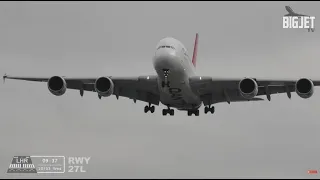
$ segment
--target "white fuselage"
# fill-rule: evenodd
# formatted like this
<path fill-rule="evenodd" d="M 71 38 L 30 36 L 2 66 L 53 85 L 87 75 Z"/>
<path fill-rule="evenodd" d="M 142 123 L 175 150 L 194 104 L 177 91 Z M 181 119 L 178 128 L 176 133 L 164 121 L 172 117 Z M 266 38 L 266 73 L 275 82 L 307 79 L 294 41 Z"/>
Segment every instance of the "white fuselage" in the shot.
<path fill-rule="evenodd" d="M 163 39 L 158 43 L 153 62 L 154 67 L 158 75 L 158 84 L 160 95 L 160 99 L 161 103 L 170 107 L 174 107 L 181 110 L 194 109 L 198 109 L 201 105 L 201 101 L 199 97 L 192 90 L 189 84 L 189 77 L 194 76 L 195 74 L 195 68 L 192 62 L 187 53 L 186 49 L 181 42 L 173 38 L 168 37 Z M 163 69 L 169 69 L 168 82 L 170 82 L 170 87 L 162 87 L 161 84 L 164 79 L 164 73 Z"/>

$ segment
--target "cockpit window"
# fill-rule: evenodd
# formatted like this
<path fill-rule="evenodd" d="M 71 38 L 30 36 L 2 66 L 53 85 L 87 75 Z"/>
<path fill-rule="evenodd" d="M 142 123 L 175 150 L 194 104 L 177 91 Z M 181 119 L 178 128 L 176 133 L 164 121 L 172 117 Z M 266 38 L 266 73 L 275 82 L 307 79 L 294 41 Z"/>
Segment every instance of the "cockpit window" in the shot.
<path fill-rule="evenodd" d="M 161 48 L 170 48 L 174 50 L 176 49 L 172 46 L 159 46 L 157 49 L 157 50 Z"/>

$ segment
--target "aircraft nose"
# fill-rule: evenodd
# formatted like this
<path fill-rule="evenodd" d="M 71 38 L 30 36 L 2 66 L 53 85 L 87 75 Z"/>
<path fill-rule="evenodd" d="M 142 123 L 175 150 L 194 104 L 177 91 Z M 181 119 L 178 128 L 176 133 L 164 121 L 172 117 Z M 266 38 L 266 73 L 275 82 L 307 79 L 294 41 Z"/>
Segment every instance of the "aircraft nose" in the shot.
<path fill-rule="evenodd" d="M 154 59 L 155 63 L 160 63 L 164 65 L 168 65 L 174 63 L 174 60 L 175 62 L 177 58 L 175 50 L 169 49 L 159 49 L 156 53 Z"/>
<path fill-rule="evenodd" d="M 163 69 L 167 69 L 175 71 L 179 69 L 181 66 L 180 58 L 178 56 L 175 50 L 173 49 L 158 49 L 155 54 L 153 61 L 154 68 L 156 69 L 158 73 L 161 73 Z"/>

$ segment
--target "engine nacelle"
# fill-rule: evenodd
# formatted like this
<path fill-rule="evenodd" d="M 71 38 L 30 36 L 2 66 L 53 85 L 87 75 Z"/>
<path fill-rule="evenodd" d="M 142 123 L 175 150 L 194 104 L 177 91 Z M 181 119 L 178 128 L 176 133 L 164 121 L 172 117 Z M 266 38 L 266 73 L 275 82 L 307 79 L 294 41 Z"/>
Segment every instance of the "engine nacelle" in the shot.
<path fill-rule="evenodd" d="M 258 87 L 257 83 L 254 79 L 250 78 L 245 78 L 239 82 L 239 86 L 238 86 L 241 96 L 245 98 L 246 99 L 251 99 L 255 97 L 258 93 Z"/>
<path fill-rule="evenodd" d="M 101 77 L 97 79 L 94 85 L 95 90 L 98 94 L 99 95 L 105 97 L 107 97 L 113 94 L 114 90 L 114 84 L 112 80 L 110 78 L 106 77 Z"/>
<path fill-rule="evenodd" d="M 302 98 L 309 98 L 313 95 L 314 91 L 314 85 L 312 81 L 308 79 L 304 78 L 299 79 L 296 83 L 295 88 L 296 93 Z"/>
<path fill-rule="evenodd" d="M 48 88 L 51 93 L 57 96 L 59 96 L 63 95 L 66 91 L 67 87 L 67 83 L 66 83 L 65 79 L 59 76 L 54 76 L 50 78 L 47 83 Z"/>

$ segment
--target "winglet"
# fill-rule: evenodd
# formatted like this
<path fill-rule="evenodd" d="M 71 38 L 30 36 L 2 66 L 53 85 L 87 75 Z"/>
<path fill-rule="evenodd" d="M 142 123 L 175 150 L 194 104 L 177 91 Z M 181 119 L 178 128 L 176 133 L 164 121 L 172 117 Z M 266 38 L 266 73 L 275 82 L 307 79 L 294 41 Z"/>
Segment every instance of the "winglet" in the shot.
<path fill-rule="evenodd" d="M 5 83 L 5 79 L 7 78 L 7 74 L 5 73 L 3 77 L 3 83 Z"/>
<path fill-rule="evenodd" d="M 198 40 L 199 36 L 197 32 L 196 35 L 194 46 L 193 55 L 192 62 L 194 66 L 195 68 L 196 66 L 197 57 L 198 45 Z"/>

